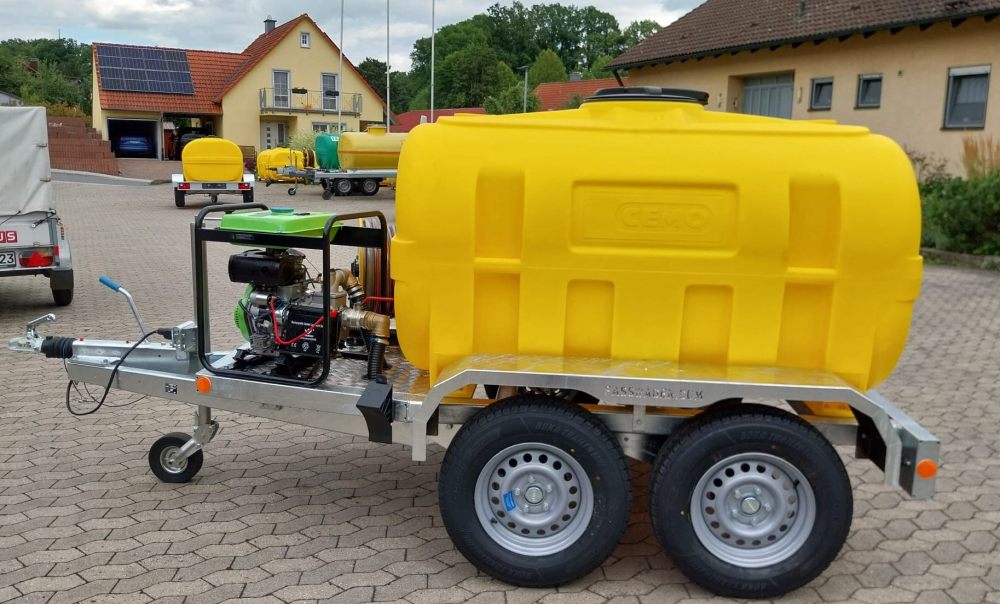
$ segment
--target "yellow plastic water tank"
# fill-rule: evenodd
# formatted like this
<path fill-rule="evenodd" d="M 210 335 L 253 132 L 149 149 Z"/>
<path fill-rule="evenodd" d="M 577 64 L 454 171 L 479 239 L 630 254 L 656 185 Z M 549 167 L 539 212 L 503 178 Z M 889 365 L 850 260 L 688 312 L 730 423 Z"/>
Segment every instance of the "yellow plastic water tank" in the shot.
<path fill-rule="evenodd" d="M 185 145 L 182 154 L 182 168 L 185 181 L 197 182 L 237 182 L 242 180 L 244 172 L 243 157 L 240 148 L 232 141 L 220 138 L 207 137 L 194 140 Z"/>
<path fill-rule="evenodd" d="M 400 159 L 392 258 L 398 337 L 406 358 L 436 377 L 444 366 L 470 353 L 509 353 L 661 360 L 722 365 L 780 366 L 831 371 L 859 389 L 867 389 L 887 378 L 903 350 L 921 278 L 919 198 L 913 172 L 905 153 L 892 141 L 860 127 L 705 111 L 698 103 L 655 100 L 638 95 L 639 99 L 590 101 L 575 110 L 504 116 L 458 116 L 413 129 Z"/>
<path fill-rule="evenodd" d="M 396 169 L 402 145 L 407 136 L 405 133 L 387 133 L 384 128 L 372 128 L 367 132 L 345 132 L 341 134 L 338 149 L 338 155 L 341 168 L 347 170 L 372 169 Z"/>
<path fill-rule="evenodd" d="M 256 169 L 258 179 L 275 182 L 294 182 L 300 179 L 283 176 L 277 172 L 277 168 L 290 167 L 303 168 L 305 164 L 303 151 L 280 147 L 261 151 L 257 157 Z"/>

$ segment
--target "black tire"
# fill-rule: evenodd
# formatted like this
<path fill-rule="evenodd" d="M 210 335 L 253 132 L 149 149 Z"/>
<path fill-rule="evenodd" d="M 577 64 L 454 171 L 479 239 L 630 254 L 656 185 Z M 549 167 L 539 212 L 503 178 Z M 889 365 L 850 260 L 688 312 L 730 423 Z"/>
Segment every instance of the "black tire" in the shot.
<path fill-rule="evenodd" d="M 374 179 L 365 179 L 361 181 L 360 188 L 361 192 L 366 196 L 372 196 L 376 194 L 379 190 L 380 184 L 378 180 Z"/>
<path fill-rule="evenodd" d="M 573 404 L 539 395 L 524 395 L 491 404 L 464 425 L 447 450 L 440 473 L 439 504 L 444 525 L 459 551 L 480 570 L 507 583 L 528 587 L 542 587 L 564 584 L 588 573 L 604 562 L 618 544 L 627 526 L 632 496 L 629 471 L 622 449 L 610 431 L 590 413 Z M 546 555 L 527 555 L 502 545 L 488 533 L 476 507 L 477 490 L 481 472 L 497 463 L 495 458 L 508 448 L 523 445 L 543 446 L 569 461 L 561 465 L 544 455 L 524 458 L 525 463 L 549 463 L 557 472 L 576 463 L 586 475 L 578 490 L 579 504 L 570 496 L 564 505 L 561 492 L 551 499 L 558 504 L 583 511 L 590 504 L 590 517 L 581 516 L 575 529 L 569 515 L 560 517 L 573 539 Z M 521 505 L 510 490 L 501 494 L 508 513 Z M 508 529 L 491 516 L 489 523 L 499 534 Z M 586 501 L 587 490 L 593 493 L 592 501 Z M 497 484 L 480 483 L 497 490 Z M 496 497 L 488 505 L 500 505 Z M 490 511 L 500 517 L 504 510 Z M 506 520 L 518 519 L 511 515 Z"/>
<path fill-rule="evenodd" d="M 185 207 L 185 191 L 175 189 L 174 192 L 175 207 Z"/>
<path fill-rule="evenodd" d="M 252 189 L 242 192 L 242 198 L 243 202 L 248 204 L 254 202 L 254 191 Z"/>
<path fill-rule="evenodd" d="M 68 306 L 73 301 L 74 289 L 54 289 L 51 290 L 54 303 L 58 306 Z"/>
<path fill-rule="evenodd" d="M 297 188 L 295 187 L 291 187 L 287 190 L 287 194 L 290 196 L 295 196 L 297 192 Z"/>
<path fill-rule="evenodd" d="M 336 195 L 341 196 L 346 196 L 351 195 L 354 189 L 354 183 L 349 179 L 341 178 L 333 180 L 333 185 Z"/>
<path fill-rule="evenodd" d="M 766 598 L 777 597 L 807 584 L 824 571 L 840 552 L 851 526 L 853 502 L 850 482 L 842 462 L 831 444 L 814 428 L 796 416 L 772 407 L 745 403 L 703 413 L 672 434 L 662 448 L 654 464 L 650 482 L 650 513 L 654 531 L 666 552 L 685 575 L 706 589 L 719 595 L 738 598 Z M 780 544 L 780 539 L 800 535 L 801 544 L 777 557 L 777 562 L 769 565 L 737 565 L 721 558 L 708 549 L 702 539 L 712 539 L 710 523 L 719 531 L 719 521 L 707 522 L 710 517 L 730 524 L 722 507 L 729 498 L 725 482 L 715 478 L 714 486 L 719 489 L 718 508 L 695 509 L 692 502 L 700 480 L 725 460 L 747 453 L 763 455 L 762 459 L 778 459 L 789 465 L 807 480 L 814 508 L 812 515 L 807 512 L 802 488 L 796 482 L 792 500 L 803 502 L 800 514 L 782 527 L 774 540 L 770 534 L 766 539 Z M 751 475 L 766 466 L 754 466 L 752 461 L 737 468 L 733 485 L 744 479 L 767 481 L 769 470 L 757 478 Z M 797 519 L 813 517 L 811 529 L 807 521 L 796 533 L 793 524 Z M 733 545 L 722 540 L 736 537 L 725 532 L 719 539 L 726 547 Z M 702 536 L 698 537 L 694 522 L 703 522 Z M 716 495 L 708 485 L 707 497 L 714 500 Z M 739 512 L 733 507 L 728 513 L 735 519 Z M 756 496 L 750 508 L 761 506 Z M 768 547 L 763 538 L 755 546 Z M 774 487 L 782 498 L 786 491 Z M 733 498 L 742 496 L 737 488 Z"/>
<path fill-rule="evenodd" d="M 323 200 L 330 200 L 333 196 L 333 194 L 331 190 L 327 188 L 324 188 L 322 192 L 321 196 Z"/>
<path fill-rule="evenodd" d="M 167 434 L 153 443 L 148 455 L 148 462 L 153 473 L 160 481 L 168 483 L 185 483 L 190 481 L 200 470 L 203 464 L 203 453 L 200 449 L 185 460 L 177 468 L 170 468 L 165 465 L 165 456 L 169 451 L 179 449 L 191 438 L 187 434 L 177 432 Z"/>

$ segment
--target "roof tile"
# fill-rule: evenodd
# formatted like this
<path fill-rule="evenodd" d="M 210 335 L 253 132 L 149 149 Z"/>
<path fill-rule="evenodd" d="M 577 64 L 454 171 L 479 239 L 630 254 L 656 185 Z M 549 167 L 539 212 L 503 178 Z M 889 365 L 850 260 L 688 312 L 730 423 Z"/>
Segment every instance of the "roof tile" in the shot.
<path fill-rule="evenodd" d="M 610 68 L 623 68 L 664 62 L 734 50 L 740 50 L 855 33 L 872 31 L 974 16 L 1000 13 L 1000 0 L 709 0 L 612 61 Z"/>
<path fill-rule="evenodd" d="M 545 111 L 563 109 L 572 98 L 578 95 L 584 99 L 592 95 L 600 89 L 618 87 L 619 85 L 613 77 L 603 79 L 543 83 L 537 86 L 534 93 L 539 100 L 541 110 Z M 625 84 L 628 84 L 627 78 L 623 78 Z"/>

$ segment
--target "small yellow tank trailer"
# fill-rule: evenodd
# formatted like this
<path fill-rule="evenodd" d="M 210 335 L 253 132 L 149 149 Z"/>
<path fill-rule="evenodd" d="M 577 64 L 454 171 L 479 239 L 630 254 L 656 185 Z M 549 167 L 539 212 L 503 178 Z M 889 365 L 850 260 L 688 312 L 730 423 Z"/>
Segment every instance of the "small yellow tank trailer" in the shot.
<path fill-rule="evenodd" d="M 184 146 L 182 154 L 182 174 L 172 174 L 175 205 L 180 208 L 185 206 L 187 196 L 197 194 L 209 195 L 212 203 L 217 203 L 220 195 L 241 195 L 243 203 L 252 203 L 254 198 L 254 174 L 245 173 L 242 153 L 237 145 L 229 140 L 212 137 L 205 137 L 193 141 Z"/>
<path fill-rule="evenodd" d="M 10 347 L 64 360 L 70 379 L 196 405 L 194 434 L 172 433 L 156 441 L 148 455 L 153 474 L 167 482 L 189 481 L 202 468 L 204 448 L 219 429 L 210 412 L 216 408 L 410 445 L 415 460 L 425 460 L 428 441 L 448 447 L 438 479 L 443 523 L 460 552 L 483 571 L 517 586 L 558 586 L 592 571 L 614 550 L 626 527 L 633 496 L 626 457 L 651 464 L 649 493 L 652 527 L 666 551 L 689 578 L 719 595 L 749 598 L 777 596 L 811 582 L 836 558 L 849 532 L 853 502 L 851 484 L 834 445 L 845 445 L 883 470 L 886 482 L 918 498 L 932 497 L 939 453 L 938 439 L 873 389 L 889 375 L 903 350 L 921 277 L 918 197 L 911 166 L 898 145 L 863 128 L 704 111 L 705 93 L 653 88 L 602 90 L 576 110 L 508 116 L 453 116 L 413 129 L 400 157 L 391 291 L 388 268 L 388 226 L 380 213 L 305 213 L 255 204 L 206 207 L 192 226 L 196 320 L 144 333 L 139 343 L 38 336 L 35 322 Z M 206 247 L 232 243 L 228 277 L 247 286 L 233 317 L 247 344 L 223 351 L 212 347 Z M 333 245 L 380 251 L 366 258 L 364 275 L 330 265 Z M 323 253 L 321 273 L 308 273 L 301 249 Z M 76 414 L 97 411 L 103 399 L 68 403 Z"/>

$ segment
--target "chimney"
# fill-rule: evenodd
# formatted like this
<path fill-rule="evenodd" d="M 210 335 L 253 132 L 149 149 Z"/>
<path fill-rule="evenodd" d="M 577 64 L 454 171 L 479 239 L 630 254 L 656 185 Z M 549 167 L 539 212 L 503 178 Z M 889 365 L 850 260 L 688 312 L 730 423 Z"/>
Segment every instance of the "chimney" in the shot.
<path fill-rule="evenodd" d="M 578 71 L 573 71 L 569 73 L 569 81 L 580 81 L 584 78 L 582 72 Z"/>
<path fill-rule="evenodd" d="M 275 29 L 276 24 L 276 20 L 269 15 L 264 21 L 264 32 L 265 34 L 269 33 Z"/>

